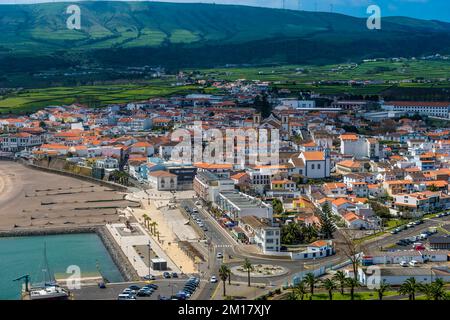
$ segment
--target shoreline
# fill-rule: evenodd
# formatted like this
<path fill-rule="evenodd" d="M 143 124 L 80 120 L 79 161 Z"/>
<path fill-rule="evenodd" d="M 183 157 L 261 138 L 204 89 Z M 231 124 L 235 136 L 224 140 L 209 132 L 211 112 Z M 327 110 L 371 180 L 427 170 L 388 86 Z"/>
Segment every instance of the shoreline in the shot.
<path fill-rule="evenodd" d="M 100 239 L 105 247 L 113 262 L 121 274 L 124 281 L 127 282 L 129 281 L 140 280 L 140 278 L 125 256 L 120 248 L 107 230 L 105 225 L 98 225 L 96 226 L 83 226 L 67 228 L 47 228 L 4 231 L 0 231 L 0 238 L 13 237 L 41 236 L 75 234 L 90 234 L 95 233 Z"/>

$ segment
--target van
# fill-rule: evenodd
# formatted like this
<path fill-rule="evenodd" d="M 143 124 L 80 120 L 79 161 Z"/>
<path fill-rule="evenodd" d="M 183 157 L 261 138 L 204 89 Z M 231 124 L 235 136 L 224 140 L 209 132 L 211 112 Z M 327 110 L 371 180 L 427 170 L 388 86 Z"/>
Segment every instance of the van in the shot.
<path fill-rule="evenodd" d="M 136 298 L 135 297 L 128 294 L 119 294 L 118 299 L 119 300 L 136 300 Z"/>

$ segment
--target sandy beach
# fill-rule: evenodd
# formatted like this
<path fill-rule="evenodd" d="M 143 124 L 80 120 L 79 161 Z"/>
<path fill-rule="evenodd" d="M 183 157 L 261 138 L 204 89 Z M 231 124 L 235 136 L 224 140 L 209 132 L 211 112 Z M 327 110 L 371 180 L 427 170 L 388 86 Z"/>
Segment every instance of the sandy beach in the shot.
<path fill-rule="evenodd" d="M 72 228 L 78 226 L 95 225 L 118 221 L 117 208 L 123 208 L 137 204 L 124 199 L 124 194 L 93 183 L 61 175 L 34 170 L 15 162 L 0 161 L 0 230 L 4 231 L 22 229 L 50 227 L 65 227 Z"/>

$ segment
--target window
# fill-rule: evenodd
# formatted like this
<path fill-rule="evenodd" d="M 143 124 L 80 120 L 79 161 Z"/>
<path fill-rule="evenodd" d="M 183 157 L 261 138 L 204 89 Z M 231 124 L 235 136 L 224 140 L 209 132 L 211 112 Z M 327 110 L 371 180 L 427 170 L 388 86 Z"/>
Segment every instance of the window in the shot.
<path fill-rule="evenodd" d="M 321 164 L 316 165 L 318 166 L 318 169 L 321 169 Z"/>
<path fill-rule="evenodd" d="M 312 170 L 316 169 L 315 168 L 315 164 L 312 164 L 311 167 Z"/>

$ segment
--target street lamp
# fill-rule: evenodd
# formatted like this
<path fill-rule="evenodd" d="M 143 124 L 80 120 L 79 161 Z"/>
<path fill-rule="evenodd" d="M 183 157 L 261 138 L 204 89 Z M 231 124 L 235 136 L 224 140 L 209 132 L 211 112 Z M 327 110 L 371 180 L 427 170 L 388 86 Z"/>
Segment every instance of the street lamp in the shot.
<path fill-rule="evenodd" d="M 151 242 L 149 239 L 148 248 L 148 260 L 149 266 L 148 264 L 149 275 L 149 279 L 150 281 L 151 269 Z"/>

